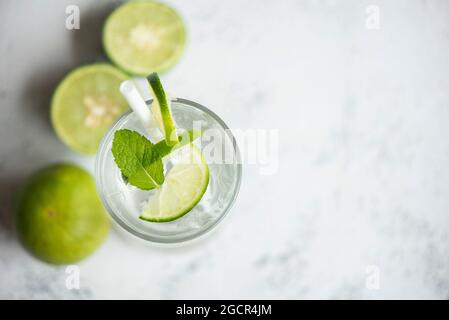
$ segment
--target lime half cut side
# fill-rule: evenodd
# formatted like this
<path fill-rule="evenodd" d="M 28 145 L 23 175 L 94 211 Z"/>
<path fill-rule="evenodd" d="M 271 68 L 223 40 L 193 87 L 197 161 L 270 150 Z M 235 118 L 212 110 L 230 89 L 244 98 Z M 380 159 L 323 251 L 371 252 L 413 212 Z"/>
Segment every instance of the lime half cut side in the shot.
<path fill-rule="evenodd" d="M 153 222 L 166 222 L 174 220 L 181 217 L 190 211 L 196 206 L 203 196 L 207 189 L 209 181 L 209 168 L 199 149 L 193 145 L 190 144 L 176 151 L 176 154 L 171 158 L 174 165 L 168 173 L 163 184 L 151 197 L 145 205 L 143 211 L 141 212 L 140 219 Z"/>
<path fill-rule="evenodd" d="M 109 64 L 92 64 L 77 68 L 66 76 L 58 86 L 53 96 L 51 104 L 51 118 L 54 129 L 61 140 L 72 149 L 84 154 L 94 154 L 96 151 L 102 138 L 109 128 L 111 124 L 127 110 L 128 106 L 125 100 L 121 95 L 119 91 L 120 83 L 128 78 L 126 74 Z"/>
<path fill-rule="evenodd" d="M 145 76 L 152 72 L 164 72 L 176 64 L 184 50 L 186 39 L 186 33 L 183 21 L 174 9 L 164 4 L 154 1 L 137 0 L 128 2 L 120 6 L 108 17 L 103 30 L 103 44 L 106 52 L 110 59 L 121 68 L 131 74 Z"/>

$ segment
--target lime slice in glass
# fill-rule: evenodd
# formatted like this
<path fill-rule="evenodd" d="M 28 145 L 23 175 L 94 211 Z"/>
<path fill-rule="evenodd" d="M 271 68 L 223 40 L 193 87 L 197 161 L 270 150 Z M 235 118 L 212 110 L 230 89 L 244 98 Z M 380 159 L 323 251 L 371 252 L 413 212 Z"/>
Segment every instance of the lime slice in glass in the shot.
<path fill-rule="evenodd" d="M 167 97 L 165 92 L 163 88 L 159 77 L 157 73 L 152 73 L 147 77 L 150 87 L 150 91 L 154 99 L 152 105 L 151 109 L 152 113 L 158 124 L 165 136 L 165 140 L 168 145 L 174 145 L 179 142 L 173 118 L 171 112 L 170 100 Z"/>
<path fill-rule="evenodd" d="M 127 75 L 118 69 L 108 64 L 93 64 L 77 68 L 69 74 L 68 74 L 58 86 L 53 96 L 51 104 L 51 120 L 57 134 L 64 143 L 72 149 L 81 153 L 94 155 L 102 138 L 110 126 L 128 107 L 126 102 L 119 92 L 119 87 L 121 82 L 127 79 Z"/>
<path fill-rule="evenodd" d="M 122 69 L 132 74 L 145 76 L 152 72 L 163 72 L 171 68 L 178 61 L 184 50 L 186 39 L 186 33 L 184 24 L 180 17 L 175 10 L 164 4 L 154 1 L 141 1 L 130 1 L 119 7 L 109 16 L 104 26 L 103 33 L 103 44 L 106 52 L 110 59 Z"/>
<path fill-rule="evenodd" d="M 181 217 L 190 211 L 200 201 L 207 189 L 209 181 L 209 171 L 208 166 L 199 149 L 193 145 L 190 144 L 178 150 L 171 156 L 171 160 L 174 165 L 167 174 L 164 183 L 149 199 L 140 215 L 140 219 L 153 222 L 166 222 L 174 220 Z"/>

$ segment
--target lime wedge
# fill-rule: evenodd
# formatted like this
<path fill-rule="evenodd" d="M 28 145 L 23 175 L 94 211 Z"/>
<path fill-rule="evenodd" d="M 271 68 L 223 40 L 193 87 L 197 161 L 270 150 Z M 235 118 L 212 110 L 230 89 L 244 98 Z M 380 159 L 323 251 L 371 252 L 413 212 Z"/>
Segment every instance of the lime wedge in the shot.
<path fill-rule="evenodd" d="M 152 72 L 163 72 L 169 69 L 176 64 L 184 50 L 186 39 L 186 33 L 183 21 L 174 9 L 164 4 L 154 1 L 144 1 L 131 1 L 124 4 L 117 8 L 108 18 L 104 26 L 103 33 L 103 44 L 106 52 L 111 60 L 121 68 L 129 73 L 137 75 L 145 76 Z"/>
<path fill-rule="evenodd" d="M 150 86 L 150 90 L 154 99 L 151 108 L 153 115 L 155 118 L 165 136 L 165 140 L 168 145 L 174 145 L 179 142 L 173 118 L 171 112 L 170 101 L 167 97 L 162 85 L 159 77 L 157 73 L 151 73 L 147 78 Z"/>
<path fill-rule="evenodd" d="M 140 219 L 153 222 L 167 222 L 177 219 L 189 212 L 200 201 L 207 189 L 209 181 L 209 171 L 208 166 L 199 149 L 190 144 L 178 150 L 172 159 L 174 165 L 167 175 L 163 184 L 149 199 L 140 215 Z"/>
<path fill-rule="evenodd" d="M 110 126 L 128 107 L 127 103 L 118 90 L 121 82 L 127 79 L 127 75 L 120 70 L 108 64 L 93 64 L 80 67 L 68 74 L 58 86 L 53 96 L 51 104 L 51 117 L 52 123 L 57 134 L 62 141 L 73 150 L 86 154 L 94 154 L 96 151 L 101 140 Z"/>

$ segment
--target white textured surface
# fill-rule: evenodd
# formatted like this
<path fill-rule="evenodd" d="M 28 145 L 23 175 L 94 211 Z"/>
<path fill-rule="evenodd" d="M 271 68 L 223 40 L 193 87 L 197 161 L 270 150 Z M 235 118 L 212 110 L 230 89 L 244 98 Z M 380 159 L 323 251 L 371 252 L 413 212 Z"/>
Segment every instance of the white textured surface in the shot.
<path fill-rule="evenodd" d="M 115 229 L 105 244 L 95 255 L 81 264 L 81 290 L 66 290 L 65 269 L 46 265 L 31 258 L 16 241 L 10 218 L 14 191 L 29 174 L 44 165 L 59 160 L 72 160 L 92 170 L 94 160 L 70 153 L 56 138 L 48 122 L 48 102 L 54 86 L 68 70 L 82 63 L 96 61 L 102 55 L 99 34 L 102 21 L 114 1 L 8 1 L 0 3 L 0 104 L 2 111 L 0 118 L 0 298 L 449 298 L 449 1 L 368 1 L 342 0 L 228 1 L 212 0 L 170 1 L 180 10 L 189 28 L 189 44 L 182 62 L 162 79 L 174 95 L 197 101 L 211 108 L 233 128 L 280 128 L 279 172 L 271 176 L 261 176 L 256 165 L 245 165 L 241 193 L 229 217 L 211 236 L 191 246 L 173 249 L 149 247 L 125 240 Z M 79 2 L 81 13 L 81 31 L 69 31 L 64 29 L 65 5 Z M 380 7 L 381 29 L 377 31 L 365 29 L 365 9 L 369 3 Z M 379 266 L 381 288 L 371 291 L 366 286 L 366 268 L 371 265 Z"/>

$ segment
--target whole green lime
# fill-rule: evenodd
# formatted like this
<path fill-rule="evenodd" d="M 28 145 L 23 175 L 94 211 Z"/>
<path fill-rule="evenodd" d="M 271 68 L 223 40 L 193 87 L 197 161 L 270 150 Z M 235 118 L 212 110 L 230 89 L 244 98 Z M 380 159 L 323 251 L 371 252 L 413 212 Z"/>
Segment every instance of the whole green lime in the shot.
<path fill-rule="evenodd" d="M 108 234 L 110 226 L 108 217 L 97 194 L 94 181 L 90 174 L 75 165 L 65 164 L 56 164 L 40 170 L 30 177 L 20 196 L 16 216 L 16 224 L 20 239 L 26 249 L 38 258 L 49 263 L 58 264 L 68 264 L 77 262 L 93 253 L 100 245 Z"/>

